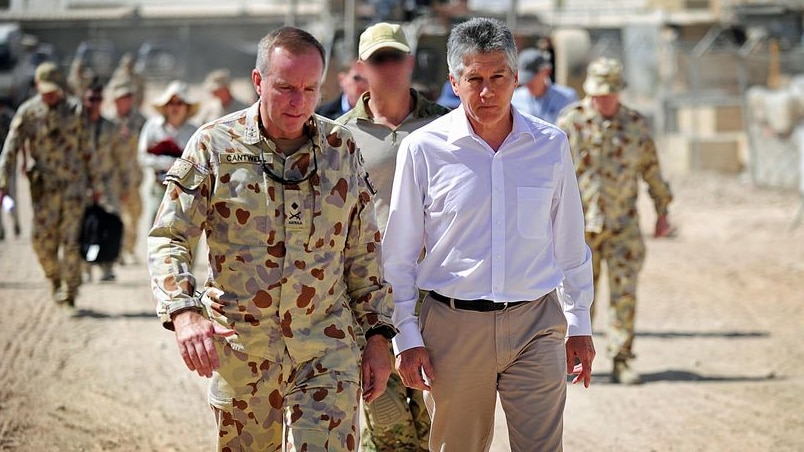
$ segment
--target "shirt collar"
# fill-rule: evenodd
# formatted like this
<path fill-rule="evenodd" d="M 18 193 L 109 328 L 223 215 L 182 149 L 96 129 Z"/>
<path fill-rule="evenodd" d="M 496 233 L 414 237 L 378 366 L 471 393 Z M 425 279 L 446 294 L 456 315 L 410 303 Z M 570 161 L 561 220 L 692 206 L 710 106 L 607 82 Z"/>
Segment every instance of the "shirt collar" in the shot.
<path fill-rule="evenodd" d="M 462 104 L 448 114 L 451 124 L 450 124 L 447 142 L 452 143 L 456 143 L 461 140 L 470 137 L 481 139 L 475 133 L 472 128 Z M 518 137 L 523 134 L 534 135 L 529 123 L 522 114 L 517 111 L 513 106 L 511 110 L 513 117 L 512 129 L 508 136 Z"/>
<path fill-rule="evenodd" d="M 357 118 L 355 119 L 371 120 L 372 116 L 369 109 L 368 104 L 370 97 L 370 92 L 368 91 L 363 93 L 350 113 L 350 116 Z M 425 102 L 423 97 L 419 92 L 410 87 L 409 91 L 414 104 L 411 112 L 408 117 L 417 118 L 428 117 L 426 110 L 427 103 Z"/>
<path fill-rule="evenodd" d="M 245 127 L 243 142 L 248 145 L 255 145 L 259 143 L 260 139 L 260 133 L 258 121 L 259 113 L 259 100 L 246 110 Z"/>

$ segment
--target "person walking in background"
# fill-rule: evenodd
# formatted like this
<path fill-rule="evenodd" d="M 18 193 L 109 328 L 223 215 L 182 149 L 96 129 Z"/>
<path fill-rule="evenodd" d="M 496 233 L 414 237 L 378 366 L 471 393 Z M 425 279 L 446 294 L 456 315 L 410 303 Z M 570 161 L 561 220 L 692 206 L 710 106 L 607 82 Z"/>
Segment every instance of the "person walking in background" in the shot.
<path fill-rule="evenodd" d="M 14 206 L 9 203 L 9 207 L 4 207 L 0 206 L 0 241 L 4 240 L 6 231 L 3 221 L 3 211 L 7 211 L 12 220 L 12 224 L 15 237 L 19 237 L 21 233 L 21 228 L 19 216 L 19 210 Z M 15 112 L 7 103 L 0 103 L 0 141 L 4 142 L 8 135 Z M 17 200 L 17 185 L 18 173 L 12 170 L 7 183 L 7 195 L 13 200 Z M 23 163 L 27 161 L 24 148 L 18 151 L 23 153 Z M 21 165 L 25 168 L 25 163 Z"/>
<path fill-rule="evenodd" d="M 447 113 L 448 109 L 429 101 L 411 87 L 414 60 L 404 34 L 399 24 L 379 23 L 368 28 L 361 34 L 359 42 L 359 65 L 368 82 L 368 90 L 359 97 L 355 107 L 337 120 L 351 130 L 377 192 L 373 198 L 380 230 L 384 233 L 387 223 L 397 150 L 402 139 L 414 130 Z M 396 373 L 390 376 L 387 391 L 372 403 L 363 405 L 368 425 L 363 431 L 362 442 L 364 451 L 404 450 L 408 451 L 427 450 L 430 422 L 420 390 L 406 388 Z"/>
<path fill-rule="evenodd" d="M 131 163 L 124 152 L 118 147 L 113 145 L 117 134 L 116 125 L 101 115 L 101 107 L 103 100 L 103 84 L 96 78 L 85 91 L 82 97 L 85 140 L 93 153 L 94 169 L 102 185 L 103 197 L 98 203 L 105 211 L 120 216 L 124 197 L 123 187 L 121 183 L 128 168 Z M 99 264 L 102 272 L 101 281 L 107 282 L 114 281 L 116 277 L 113 270 L 113 262 L 104 262 Z M 86 269 L 91 281 L 91 266 L 87 264 Z M 89 198 L 86 204 L 92 204 L 93 200 Z"/>
<path fill-rule="evenodd" d="M 164 183 L 167 172 L 182 152 L 185 146 L 198 127 L 188 120 L 198 112 L 198 104 L 189 97 L 187 83 L 180 81 L 172 81 L 154 103 L 154 107 L 159 114 L 147 120 L 140 133 L 138 147 L 138 161 L 141 167 L 152 172 L 154 177 L 153 184 L 148 194 L 148 219 L 152 223 L 165 191 Z"/>
<path fill-rule="evenodd" d="M 130 84 L 133 98 L 133 106 L 136 110 L 140 110 L 143 104 L 145 92 L 145 79 L 142 74 L 137 71 L 134 57 L 129 53 L 125 53 L 120 59 L 118 65 L 113 72 L 108 84 L 111 86 L 117 86 L 123 83 Z"/>
<path fill-rule="evenodd" d="M 571 88 L 555 84 L 551 81 L 552 65 L 549 54 L 544 51 L 533 48 L 528 48 L 519 53 L 518 58 L 519 87 L 515 90 L 512 99 L 513 106 L 522 112 L 554 124 L 561 110 L 578 99 L 576 91 Z"/>
<path fill-rule="evenodd" d="M 589 308 L 593 299 L 591 254 L 584 241 L 582 208 L 566 135 L 555 126 L 522 114 L 510 105 L 517 84 L 516 47 L 512 32 L 499 20 L 475 17 L 454 27 L 447 42 L 449 77 L 462 106 L 411 133 L 400 145 L 394 178 L 388 224 L 383 240 L 385 272 L 393 288 L 395 304 L 394 321 L 400 333 L 393 339 L 399 375 L 407 386 L 425 391 L 425 401 L 432 420 L 429 450 L 467 452 L 488 450 L 493 436 L 496 399 L 498 395 L 506 416 L 511 450 L 561 451 L 567 372 L 577 375 L 573 381 L 589 386 L 594 355 Z M 416 317 L 417 289 L 429 291 Z"/>
<path fill-rule="evenodd" d="M 81 259 L 79 243 L 80 224 L 86 202 L 87 189 L 92 190 L 95 200 L 101 196 L 100 181 L 96 171 L 95 156 L 90 143 L 86 142 L 80 104 L 77 99 L 65 97 L 63 76 L 54 63 L 46 62 L 36 68 L 35 81 L 38 94 L 22 104 L 15 114 L 0 157 L 0 200 L 7 194 L 12 173 L 17 170 L 17 154 L 24 151 L 28 158 L 26 171 L 29 181 L 33 211 L 32 245 L 47 278 L 50 282 L 54 301 L 74 307 L 81 281 Z"/>
<path fill-rule="evenodd" d="M 139 221 L 143 208 L 140 191 L 143 178 L 143 172 L 138 160 L 138 143 L 140 133 L 147 119 L 135 108 L 135 85 L 126 79 L 118 78 L 112 83 L 110 92 L 115 104 L 115 116 L 113 120 L 116 130 L 112 145 L 115 149 L 114 154 L 123 156 L 125 164 L 121 166 L 120 183 L 122 206 L 121 217 L 124 227 L 124 234 L 120 264 L 139 262 L 136 251 L 136 245 L 138 237 Z"/>
<path fill-rule="evenodd" d="M 338 81 L 341 91 L 337 97 L 331 101 L 323 104 L 316 109 L 316 113 L 331 119 L 336 119 L 353 108 L 356 104 L 361 94 L 368 90 L 368 82 L 362 73 L 362 69 L 354 59 L 350 59 L 339 68 L 338 75 Z"/>
<path fill-rule="evenodd" d="M 180 352 L 188 368 L 210 379 L 208 400 L 214 411 L 218 430 L 218 450 L 353 451 L 358 447 L 358 405 L 361 393 L 368 404 L 382 394 L 392 367 L 389 340 L 396 332 L 391 323 L 393 307 L 388 283 L 383 279 L 379 233 L 374 215 L 371 187 L 348 129 L 314 114 L 324 68 L 324 48 L 311 34 L 294 27 L 279 27 L 260 40 L 252 82 L 261 100 L 247 109 L 202 126 L 166 175 L 167 191 L 148 239 L 150 274 L 158 313 L 164 325 L 175 330 Z M 203 290 L 192 275 L 193 249 L 203 233 L 208 244 L 208 279 Z M 366 344 L 362 356 L 356 341 L 355 323 L 364 333 Z"/>
<path fill-rule="evenodd" d="M 641 382 L 641 376 L 628 365 L 635 356 L 632 352 L 636 303 L 637 278 L 644 261 L 645 251 L 636 204 L 639 190 L 639 177 L 646 181 L 657 215 L 654 237 L 667 237 L 673 232 L 667 218 L 672 195 L 669 185 L 662 177 L 655 144 L 651 136 L 649 125 L 640 113 L 620 103 L 620 94 L 625 85 L 622 75 L 622 65 L 614 59 L 600 58 L 590 63 L 583 87 L 587 97 L 565 109 L 557 123 L 568 135 L 585 214 L 586 241 L 592 250 L 596 294 L 599 295 L 597 284 L 602 262 L 605 261 L 609 276 L 610 298 L 608 313 L 608 353 L 613 360 L 612 383 L 637 384 Z"/>
<path fill-rule="evenodd" d="M 195 121 L 199 124 L 203 124 L 212 121 L 228 114 L 247 108 L 248 105 L 238 100 L 233 94 L 231 90 L 231 78 L 228 69 L 218 69 L 209 73 L 205 79 L 203 86 L 205 91 L 211 95 L 211 101 L 202 107 L 200 113 L 196 116 Z"/>

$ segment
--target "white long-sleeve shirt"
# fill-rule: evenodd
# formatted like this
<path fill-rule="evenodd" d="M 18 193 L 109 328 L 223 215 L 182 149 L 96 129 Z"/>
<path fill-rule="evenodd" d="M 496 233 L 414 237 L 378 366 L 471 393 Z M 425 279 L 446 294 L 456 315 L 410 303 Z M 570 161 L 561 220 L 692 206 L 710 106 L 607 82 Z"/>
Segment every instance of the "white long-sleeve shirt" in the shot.
<path fill-rule="evenodd" d="M 178 129 L 169 124 L 162 115 L 157 115 L 147 120 L 140 132 L 138 146 L 138 163 L 144 168 L 149 168 L 155 171 L 161 171 L 165 172 L 170 169 L 177 157 L 162 155 L 154 155 L 147 151 L 155 144 L 166 139 L 172 139 L 180 149 L 183 149 L 197 129 L 195 124 L 188 122 L 183 123 Z"/>
<path fill-rule="evenodd" d="M 417 130 L 403 140 L 397 157 L 388 224 L 383 240 L 385 274 L 393 289 L 395 305 L 394 322 L 400 332 L 394 339 L 395 354 L 423 344 L 415 311 L 418 289 L 431 290 L 448 297 L 460 299 L 484 299 L 499 302 L 534 300 L 554 290 L 563 282 L 562 300 L 570 336 L 591 335 L 590 306 L 593 300 L 591 254 L 584 240 L 583 211 L 566 135 L 558 128 L 538 119 L 523 116 L 513 109 L 513 129 L 496 153 L 473 132 L 463 108 L 459 108 Z M 422 246 L 427 253 L 419 263 Z"/>

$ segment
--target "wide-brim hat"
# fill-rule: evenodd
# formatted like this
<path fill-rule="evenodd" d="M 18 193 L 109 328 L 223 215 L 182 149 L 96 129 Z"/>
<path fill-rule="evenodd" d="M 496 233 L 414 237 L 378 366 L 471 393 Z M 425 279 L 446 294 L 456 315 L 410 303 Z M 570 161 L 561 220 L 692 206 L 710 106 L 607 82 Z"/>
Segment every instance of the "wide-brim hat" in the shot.
<path fill-rule="evenodd" d="M 153 106 L 160 114 L 165 115 L 167 110 L 168 103 L 175 97 L 188 105 L 188 117 L 192 117 L 198 112 L 199 104 L 192 99 L 189 95 L 189 87 L 185 82 L 176 80 L 169 83 L 169 84 L 160 96 L 154 101 Z"/>
<path fill-rule="evenodd" d="M 395 24 L 380 22 L 367 28 L 360 36 L 358 51 L 359 58 L 364 61 L 368 60 L 374 53 L 381 49 L 388 48 L 394 49 L 409 54 L 411 50 L 402 28 L 399 24 Z"/>
<path fill-rule="evenodd" d="M 624 89 L 626 85 L 622 75 L 623 69 L 622 64 L 617 60 L 610 58 L 598 58 L 588 65 L 586 80 L 582 86 L 587 96 L 601 96 L 618 93 Z"/>

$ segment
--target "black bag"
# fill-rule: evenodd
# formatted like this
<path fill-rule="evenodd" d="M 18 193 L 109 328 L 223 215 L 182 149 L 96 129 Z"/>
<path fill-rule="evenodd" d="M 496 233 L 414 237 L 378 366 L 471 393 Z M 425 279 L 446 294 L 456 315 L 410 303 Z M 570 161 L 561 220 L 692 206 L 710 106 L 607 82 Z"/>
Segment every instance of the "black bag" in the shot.
<path fill-rule="evenodd" d="M 85 209 L 82 221 L 80 240 L 81 255 L 85 261 L 92 263 L 102 263 L 113 262 L 119 257 L 123 233 L 123 223 L 118 215 L 108 212 L 98 205 L 94 204 Z"/>

